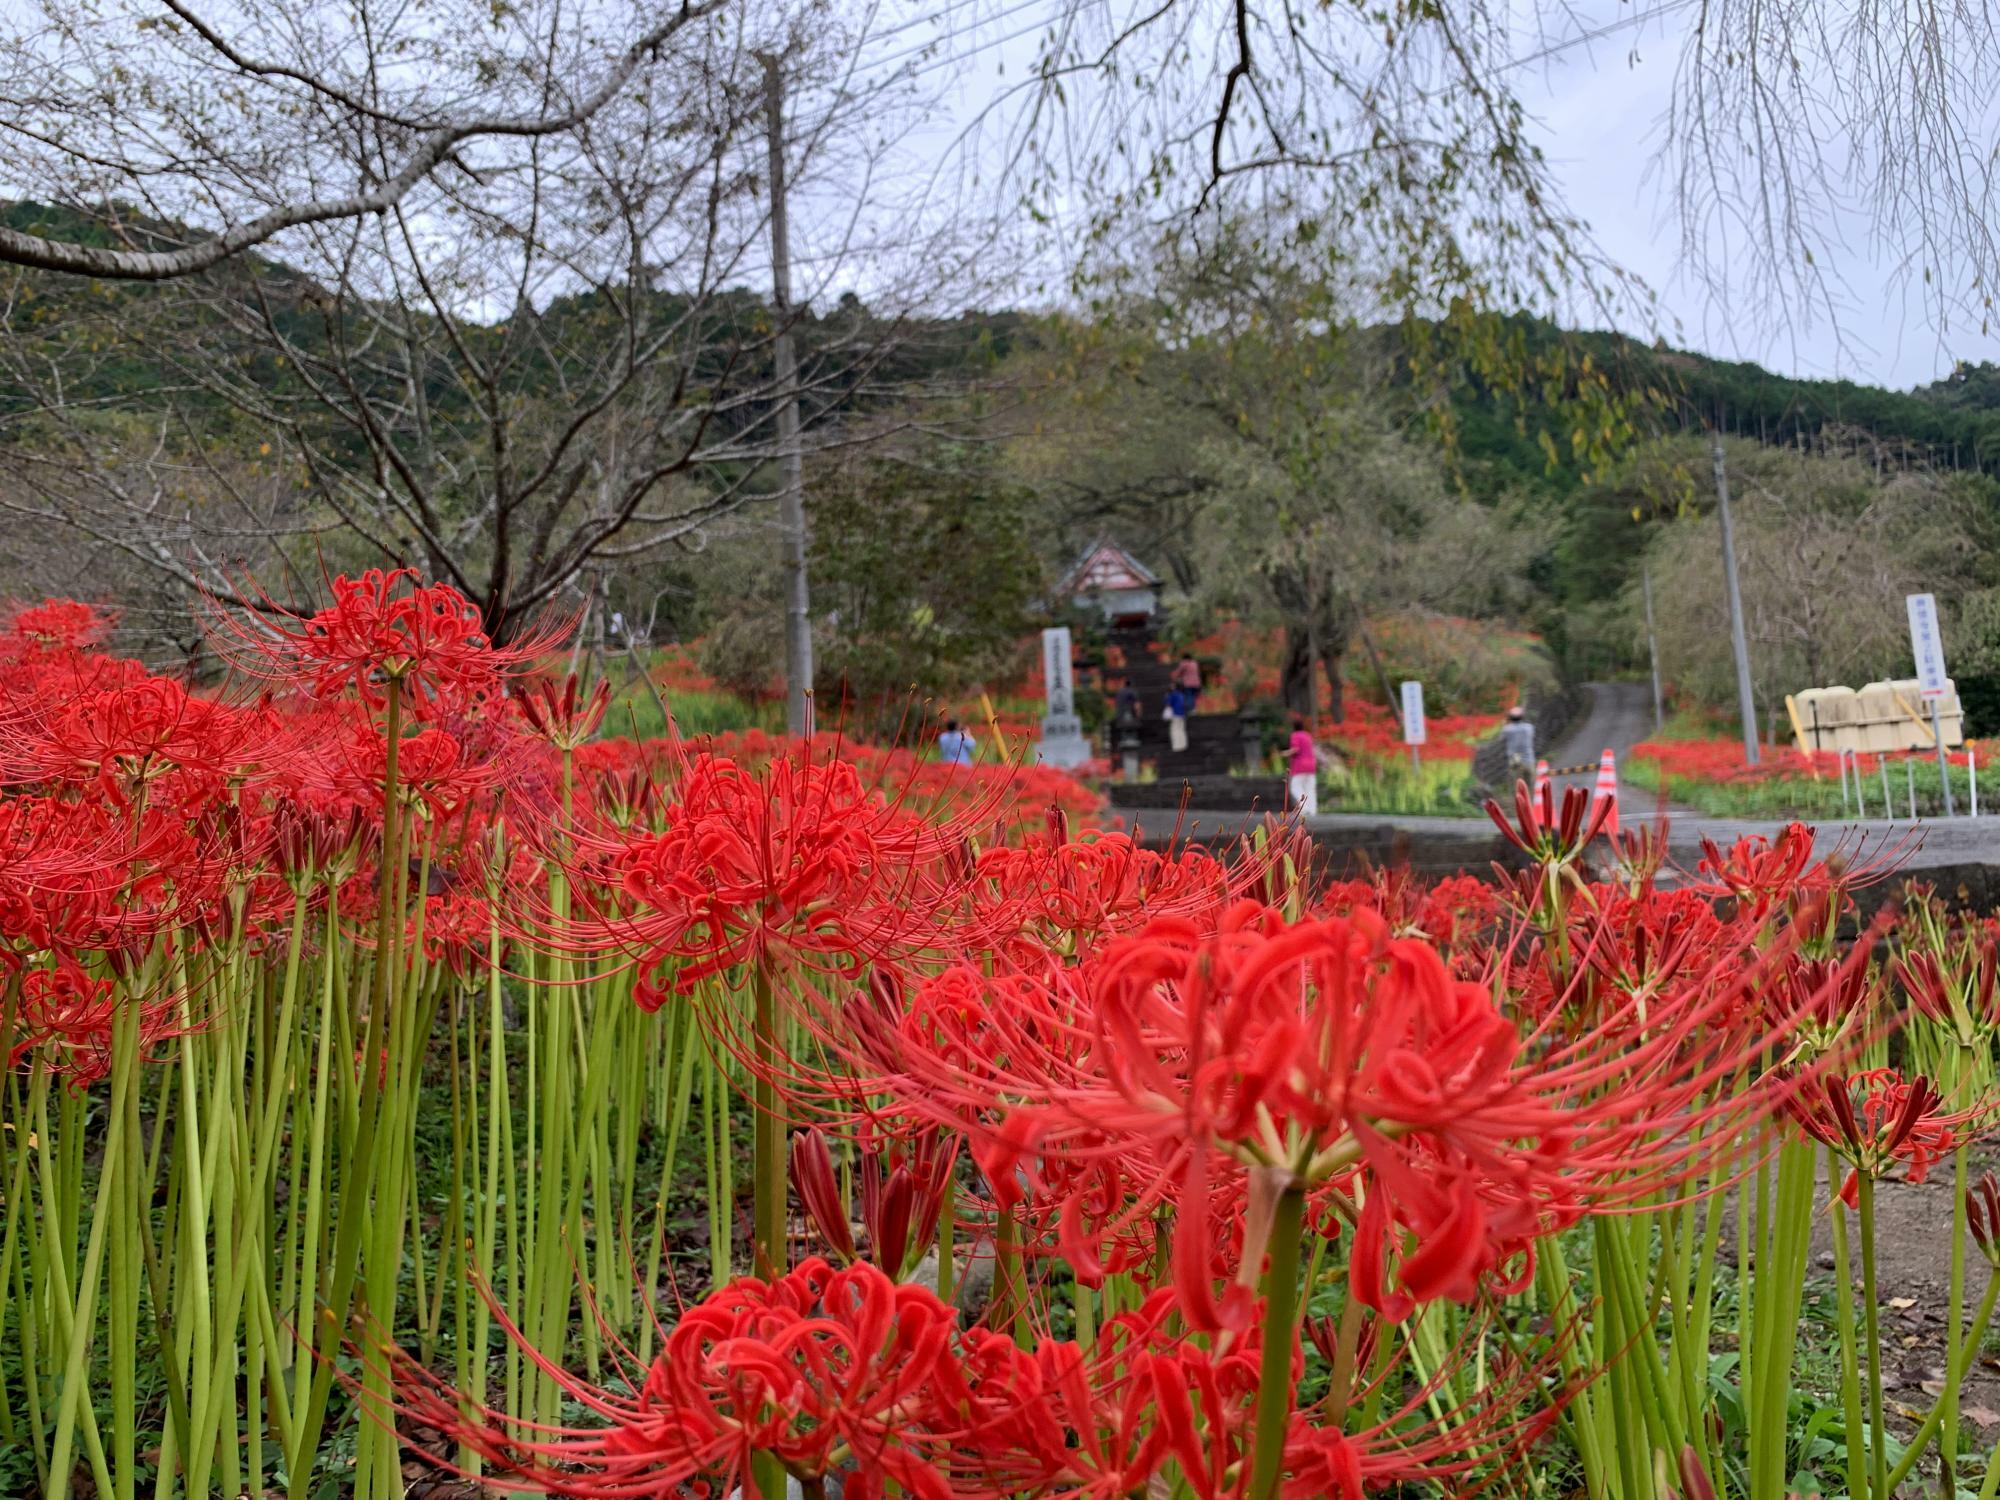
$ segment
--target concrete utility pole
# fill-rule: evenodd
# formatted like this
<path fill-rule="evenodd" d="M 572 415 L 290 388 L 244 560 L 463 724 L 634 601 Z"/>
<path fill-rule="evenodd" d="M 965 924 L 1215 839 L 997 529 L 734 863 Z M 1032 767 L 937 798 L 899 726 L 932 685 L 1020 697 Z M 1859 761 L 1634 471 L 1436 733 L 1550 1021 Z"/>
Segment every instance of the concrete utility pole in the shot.
<path fill-rule="evenodd" d="M 1657 640 L 1655 629 L 1649 567 L 1642 563 L 1642 589 L 1651 668 L 1651 681 L 1656 730 L 1664 726 L 1663 699 Z"/>
<path fill-rule="evenodd" d="M 772 300 L 776 328 L 773 352 L 774 374 L 779 394 L 776 425 L 781 483 L 779 510 L 785 597 L 785 649 L 788 733 L 798 736 L 813 733 L 813 661 L 807 559 L 808 532 L 803 504 L 796 361 L 793 339 L 784 139 L 783 84 L 779 58 L 774 54 L 760 55 L 765 70 L 773 281 Z"/>
<path fill-rule="evenodd" d="M 1711 431 L 1711 453 L 1718 500 L 1726 593 L 1747 765 L 1757 765 L 1760 759 L 1759 740 L 1739 585 L 1730 502 L 1723 446 L 1719 432 Z"/>

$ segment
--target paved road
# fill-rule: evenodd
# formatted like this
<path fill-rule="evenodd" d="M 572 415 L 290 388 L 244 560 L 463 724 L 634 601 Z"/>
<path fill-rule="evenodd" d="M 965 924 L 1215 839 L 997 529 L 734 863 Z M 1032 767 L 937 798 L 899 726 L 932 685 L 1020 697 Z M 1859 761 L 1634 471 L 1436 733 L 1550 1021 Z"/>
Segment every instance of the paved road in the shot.
<path fill-rule="evenodd" d="M 1650 685 L 1644 683 L 1590 683 L 1591 704 L 1580 722 L 1559 743 L 1541 754 L 1554 767 L 1582 766 L 1590 769 L 1565 777 L 1554 778 L 1558 793 L 1564 785 L 1577 784 L 1588 790 L 1595 786 L 1596 768 L 1604 749 L 1611 749 L 1621 768 L 1635 745 L 1649 737 L 1654 731 Z"/>
<path fill-rule="evenodd" d="M 2000 866 L 2000 816 L 1943 820 L 1872 819 L 1820 824 L 1820 850 L 1842 847 L 1857 858 L 1894 852 L 1897 866 L 1908 869 L 1976 864 Z M 1558 789 L 1571 783 L 1592 789 L 1601 752 L 1610 747 L 1622 766 L 1633 746 L 1653 732 L 1651 693 L 1648 684 L 1591 684 L 1592 703 L 1580 723 L 1545 757 L 1552 766 L 1587 766 L 1591 769 L 1556 781 Z M 1709 838 L 1725 848 L 1740 837 L 1776 834 L 1783 822 L 1709 818 L 1661 800 L 1621 778 L 1620 820 L 1627 829 L 1664 818 L 1668 822 L 1670 857 L 1688 869 L 1701 857 L 1701 841 Z M 1345 812 L 1309 820 L 1310 830 L 1338 842 L 1390 828 L 1440 840 L 1481 839 L 1495 832 L 1484 817 L 1427 817 Z M 1206 836 L 1227 835 L 1262 819 L 1189 810 L 1182 830 Z M 1170 820 L 1143 814 L 1142 822 L 1163 824 Z"/>
<path fill-rule="evenodd" d="M 1818 824 L 1820 854 L 1842 851 L 1850 863 L 1890 856 L 1900 869 L 1983 864 L 2000 867 L 2000 816 L 1983 815 L 1979 818 L 1926 821 L 1869 819 Z M 1483 816 L 1463 818 L 1354 813 L 1324 815 L 1307 821 L 1308 830 L 1336 846 L 1392 829 L 1418 841 L 1498 840 L 1493 824 Z M 1726 848 L 1743 836 L 1771 836 L 1782 830 L 1783 822 L 1711 818 L 1671 812 L 1667 819 L 1670 859 L 1690 870 L 1701 857 L 1704 838 Z M 1170 835 L 1206 839 L 1231 837 L 1262 823 L 1262 816 L 1190 810 L 1177 824 L 1152 813 L 1128 814 L 1155 838 Z M 1627 830 L 1653 822 L 1651 811 L 1628 805 L 1620 813 Z M 1485 853 L 1467 859 L 1468 868 L 1484 868 Z"/>

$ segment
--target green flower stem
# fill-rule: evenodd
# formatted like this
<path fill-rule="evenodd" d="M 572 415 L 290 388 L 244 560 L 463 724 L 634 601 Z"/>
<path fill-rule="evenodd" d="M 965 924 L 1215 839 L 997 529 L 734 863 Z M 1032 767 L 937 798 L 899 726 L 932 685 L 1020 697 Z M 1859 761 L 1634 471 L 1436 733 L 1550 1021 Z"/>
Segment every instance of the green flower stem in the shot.
<path fill-rule="evenodd" d="M 956 1167 L 955 1163 L 953 1172 L 945 1181 L 942 1193 L 937 1235 L 938 1266 L 936 1288 L 939 1299 L 949 1305 L 955 1297 L 956 1270 L 955 1263 Z"/>
<path fill-rule="evenodd" d="M 114 1129 L 107 1134 L 87 1246 L 74 1291 L 75 1304 L 64 1339 L 66 1347 L 50 1464 L 50 1492 L 54 1500 L 67 1500 L 70 1490 L 73 1453 L 79 1417 L 87 1414 L 95 1428 L 94 1412 L 83 1396 L 89 1373 L 89 1353 L 95 1326 L 95 1299 L 103 1265 L 108 1229 L 113 1218 L 112 1197 L 121 1179 L 124 1131 Z M 120 1006 L 115 1033 L 109 1118 L 117 1119 L 123 1111 L 126 1090 L 131 1086 L 137 1059 L 136 1009 L 130 1004 Z M 116 1493 L 106 1471 L 97 1477 L 101 1494 Z M 59 1300 L 69 1300 L 59 1288 Z"/>
<path fill-rule="evenodd" d="M 1940 1400 L 1944 1413 L 1940 1439 L 1940 1488 L 1946 1498 L 1956 1495 L 1959 1440 L 1959 1395 L 1962 1378 L 1960 1354 L 1965 1303 L 1965 1257 L 1969 1142 L 1962 1136 L 1953 1154 L 1954 1182 L 1948 1301 L 1946 1388 Z M 1971 1048 L 1961 1043 L 1956 1054 L 1956 1091 L 1963 1108 L 1973 1085 L 1974 1060 Z"/>
<path fill-rule="evenodd" d="M 788 1269 L 787 1218 L 787 1163 L 785 1149 L 785 1123 L 775 1075 L 782 1054 L 775 993 L 770 970 L 760 962 L 752 970 L 754 1076 L 751 1080 L 755 1113 L 753 1125 L 754 1261 L 758 1276 L 779 1276 Z"/>
<path fill-rule="evenodd" d="M 1946 1388 L 1911 1439 L 1896 1466 L 1889 1474 L 1887 1494 L 1893 1494 L 1921 1457 L 1933 1435 L 1957 1416 L 1957 1392 L 1977 1351 L 2000 1294 L 2000 1273 L 1990 1277 L 1964 1348 L 1947 1371 Z M 1946 1493 L 1956 1494 L 1955 1488 Z"/>
<path fill-rule="evenodd" d="M 1836 1319 L 1840 1352 L 1843 1423 L 1845 1430 L 1846 1466 L 1849 1494 L 1857 1499 L 1865 1494 L 1867 1463 L 1862 1441 L 1862 1399 L 1852 1300 L 1852 1282 L 1847 1220 L 1844 1206 L 1836 1200 L 1830 1205 L 1834 1260 Z M 1830 1146 L 1827 1151 L 1829 1192 L 1837 1195 L 1846 1165 Z"/>
<path fill-rule="evenodd" d="M 1878 1500 L 1888 1500 L 1885 1418 L 1881 1372 L 1875 1230 L 1874 1180 L 1864 1173 L 1858 1180 L 1858 1213 L 1863 1269 L 1863 1330 L 1868 1399 L 1871 1493 Z"/>
<path fill-rule="evenodd" d="M 1996 1493 L 2000 1493 L 2000 1444 L 1996 1444 L 1988 1463 L 1984 1479 L 1978 1494 L 1978 1500 L 1995 1500 Z"/>
<path fill-rule="evenodd" d="M 341 1203 L 336 1217 L 329 1294 L 318 1325 L 314 1372 L 299 1428 L 297 1446 L 287 1456 L 288 1500 L 306 1500 L 332 1387 L 336 1360 L 357 1286 L 364 1235 L 381 1213 L 369 1212 L 369 1195 L 381 1176 L 391 1175 L 377 1164 L 387 1104 L 381 1087 L 379 1062 L 394 997 L 395 951 L 402 927 L 396 903 L 402 883 L 395 877 L 401 858 L 400 819 L 389 812 L 397 806 L 401 720 L 400 683 L 392 678 L 386 687 L 384 806 L 372 1002 L 359 1055 L 350 1063 L 345 1047 L 338 1066 L 344 1075 L 358 1074 L 351 1132 L 343 1128 Z M 364 1433 L 359 1450 L 357 1485 L 379 1450 Z"/>
<path fill-rule="evenodd" d="M 1287 1186 L 1279 1196 L 1272 1225 L 1266 1282 L 1262 1357 L 1254 1434 L 1249 1500 L 1273 1500 L 1282 1486 L 1285 1441 L 1293 1413 L 1292 1351 L 1301 1301 L 1299 1276 L 1305 1193 L 1301 1184 Z"/>

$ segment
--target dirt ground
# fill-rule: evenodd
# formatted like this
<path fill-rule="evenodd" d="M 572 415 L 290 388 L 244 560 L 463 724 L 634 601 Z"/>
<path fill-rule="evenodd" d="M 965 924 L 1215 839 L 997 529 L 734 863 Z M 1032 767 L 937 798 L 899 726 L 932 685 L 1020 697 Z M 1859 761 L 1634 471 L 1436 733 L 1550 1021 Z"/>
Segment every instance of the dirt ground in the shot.
<path fill-rule="evenodd" d="M 1934 1167 L 1928 1181 L 1920 1185 L 1898 1180 L 1880 1182 L 1876 1190 L 1878 1311 L 1886 1403 L 1905 1424 L 1920 1421 L 1944 1380 L 1952 1215 L 1952 1177 L 1949 1162 Z M 1967 1447 L 1990 1448 L 2000 1436 L 2000 1354 L 1984 1353 L 1967 1374 L 1961 1405 Z M 1831 1221 L 1825 1211 L 1826 1190 L 1822 1183 L 1815 1220 L 1808 1275 L 1830 1282 L 1834 1272 Z M 1967 1244 L 1966 1295 L 1967 1319 L 1974 1313 L 1992 1272 L 1975 1246 Z M 1850 1267 L 1857 1330 L 1862 1325 L 1860 1249 L 1853 1239 L 1853 1217 L 1850 1213 Z M 2000 1335 L 1989 1329 L 1986 1349 L 2000 1349 Z"/>

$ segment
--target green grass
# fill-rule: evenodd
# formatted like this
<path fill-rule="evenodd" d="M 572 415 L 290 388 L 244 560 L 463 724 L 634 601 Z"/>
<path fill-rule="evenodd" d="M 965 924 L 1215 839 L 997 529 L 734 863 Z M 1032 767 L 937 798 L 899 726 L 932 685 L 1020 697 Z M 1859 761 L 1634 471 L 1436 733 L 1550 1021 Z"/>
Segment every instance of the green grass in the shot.
<path fill-rule="evenodd" d="M 1872 756 L 1863 756 L 1858 801 L 1850 768 L 1845 798 L 1836 761 L 1828 755 L 1820 778 L 1787 774 L 1756 782 L 1717 782 L 1684 776 L 1665 777 L 1666 796 L 1675 804 L 1710 817 L 1750 820 L 1796 819 L 1815 822 L 1910 817 L 1912 795 L 1917 818 L 1942 818 L 1945 808 L 1936 760 L 1921 756 L 1887 760 L 1888 806 L 1884 805 L 1883 767 Z M 1656 764 L 1635 757 L 1620 767 L 1621 779 L 1634 786 L 1657 794 L 1663 780 Z M 1965 765 L 1955 763 L 1948 768 L 1955 814 L 1964 817 L 1971 807 L 1971 780 Z M 1997 810 L 1992 799 L 2000 795 L 2000 775 L 1989 771 L 1981 787 L 1981 816 Z"/>
<path fill-rule="evenodd" d="M 1339 773 L 1322 771 L 1320 782 L 1320 811 L 1327 813 L 1379 813 L 1410 816 L 1428 815 L 1463 816 L 1477 808 L 1469 763 L 1461 761 L 1427 761 L 1417 770 L 1402 762 L 1355 762 Z"/>
<path fill-rule="evenodd" d="M 682 690 L 663 693 L 683 736 L 692 737 L 736 732 L 756 728 L 774 732 L 783 728 L 783 704 L 774 703 L 752 703 L 730 693 Z M 665 725 L 658 703 L 642 681 L 634 681 L 616 691 L 605 721 L 605 732 L 643 739 L 664 735 Z"/>

